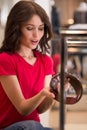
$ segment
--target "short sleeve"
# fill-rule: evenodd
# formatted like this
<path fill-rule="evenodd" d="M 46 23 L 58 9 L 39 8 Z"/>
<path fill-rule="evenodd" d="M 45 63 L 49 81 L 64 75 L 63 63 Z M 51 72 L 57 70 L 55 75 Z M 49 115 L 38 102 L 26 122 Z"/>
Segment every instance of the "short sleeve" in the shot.
<path fill-rule="evenodd" d="M 48 55 L 46 55 L 45 60 L 45 74 L 47 75 L 52 74 L 53 75 L 54 74 L 53 67 L 53 62 L 52 58 Z"/>
<path fill-rule="evenodd" d="M 0 76 L 3 75 L 15 75 L 16 73 L 15 68 L 14 61 L 12 57 L 13 56 L 6 53 L 1 53 L 0 56 Z"/>

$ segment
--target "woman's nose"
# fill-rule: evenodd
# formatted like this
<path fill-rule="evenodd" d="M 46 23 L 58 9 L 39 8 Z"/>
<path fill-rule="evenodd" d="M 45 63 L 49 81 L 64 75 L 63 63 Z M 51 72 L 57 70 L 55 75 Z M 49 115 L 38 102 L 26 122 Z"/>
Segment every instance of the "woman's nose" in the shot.
<path fill-rule="evenodd" d="M 38 37 L 39 33 L 37 29 L 35 29 L 33 33 L 34 37 Z"/>

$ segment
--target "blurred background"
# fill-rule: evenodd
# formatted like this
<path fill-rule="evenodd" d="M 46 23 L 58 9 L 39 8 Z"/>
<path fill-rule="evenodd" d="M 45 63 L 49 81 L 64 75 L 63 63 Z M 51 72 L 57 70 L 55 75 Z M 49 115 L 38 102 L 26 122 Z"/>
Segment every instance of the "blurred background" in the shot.
<path fill-rule="evenodd" d="M 52 56 L 54 63 L 54 69 L 55 73 L 61 72 L 60 71 L 61 62 L 60 64 L 61 54 L 61 46 L 60 31 L 61 29 L 78 30 L 83 30 L 87 35 L 86 29 L 87 31 L 87 0 L 40 0 L 31 0 L 34 1 L 41 5 L 46 11 L 49 17 L 52 24 L 52 27 L 54 36 L 52 40 L 50 41 L 51 51 L 50 55 Z M 83 87 L 83 95 L 80 101 L 77 103 L 73 105 L 65 105 L 65 130 L 74 130 L 72 129 L 79 130 L 87 130 L 87 36 L 82 37 L 78 35 L 79 36 L 69 37 L 65 37 L 66 42 L 66 46 L 70 46 L 66 48 L 65 61 L 65 69 L 69 72 L 79 77 Z M 40 115 L 41 117 L 41 121 L 43 125 L 51 127 L 55 130 L 58 130 L 60 127 L 60 119 L 59 115 L 60 111 L 60 106 L 59 102 L 54 101 L 54 104 L 51 109 L 46 112 L 45 113 Z M 4 30 L 6 22 L 7 17 L 10 10 L 15 3 L 19 1 L 20 0 L 0 0 L 0 47 L 1 45 L 3 40 L 4 34 Z M 69 94 L 74 94 L 72 89 L 70 89 Z M 79 46 L 80 44 L 80 48 Z"/>

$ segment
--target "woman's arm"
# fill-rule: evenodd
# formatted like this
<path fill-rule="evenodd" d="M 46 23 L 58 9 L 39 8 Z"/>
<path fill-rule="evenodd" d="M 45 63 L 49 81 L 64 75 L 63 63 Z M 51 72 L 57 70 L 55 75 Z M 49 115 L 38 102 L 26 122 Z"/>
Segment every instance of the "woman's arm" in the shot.
<path fill-rule="evenodd" d="M 53 96 L 52 97 L 50 96 L 45 97 L 43 101 L 41 103 L 37 109 L 40 114 L 44 112 L 49 109 L 52 105 L 54 100 L 53 100 L 55 97 L 56 96 L 52 93 Z M 45 77 L 44 85 L 44 89 L 45 87 L 50 93 L 50 82 L 52 77 L 53 76 L 49 75 Z"/>
<path fill-rule="evenodd" d="M 17 111 L 23 115 L 25 115 L 29 114 L 35 110 L 43 101 L 46 97 L 50 97 L 51 101 L 53 96 L 52 93 L 45 88 L 44 89 L 39 92 L 41 93 L 39 93 L 33 97 L 28 99 L 25 99 L 22 93 L 18 80 L 16 76 L 0 76 L 0 81 L 6 94 L 14 106 L 17 110 Z"/>

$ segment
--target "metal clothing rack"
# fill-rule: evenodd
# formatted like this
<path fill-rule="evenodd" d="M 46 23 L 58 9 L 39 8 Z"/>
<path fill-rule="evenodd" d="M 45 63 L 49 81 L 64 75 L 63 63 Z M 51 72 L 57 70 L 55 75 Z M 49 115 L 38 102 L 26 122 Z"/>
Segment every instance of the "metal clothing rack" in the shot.
<path fill-rule="evenodd" d="M 60 86 L 60 126 L 59 130 L 65 130 L 65 126 L 64 128 L 65 124 L 65 107 L 64 100 L 65 102 L 64 87 L 64 77 L 65 63 L 65 52 L 67 56 L 67 52 L 65 51 L 67 46 L 68 46 L 71 41 L 73 46 L 74 45 L 73 47 L 85 47 L 86 46 L 87 48 L 87 41 L 83 40 L 85 41 L 80 41 L 79 39 L 77 45 L 75 40 L 70 40 L 66 41 L 66 37 L 77 37 L 75 36 L 86 37 L 87 35 L 87 30 L 74 30 L 66 29 L 62 29 L 60 30 L 61 44 L 61 71 L 60 80 L 61 78 L 60 84 L 61 88 Z"/>

